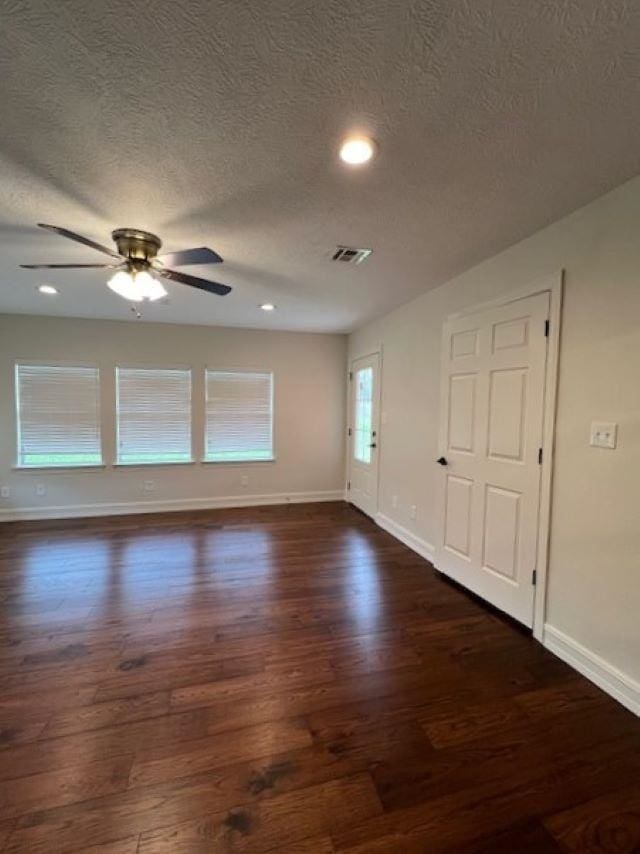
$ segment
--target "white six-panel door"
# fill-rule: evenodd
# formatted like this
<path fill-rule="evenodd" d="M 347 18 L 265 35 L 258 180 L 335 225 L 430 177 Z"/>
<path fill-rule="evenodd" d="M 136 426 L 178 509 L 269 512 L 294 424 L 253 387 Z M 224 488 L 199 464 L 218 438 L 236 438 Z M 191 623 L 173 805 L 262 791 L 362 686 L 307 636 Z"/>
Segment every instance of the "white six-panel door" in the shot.
<path fill-rule="evenodd" d="M 535 589 L 533 585 L 538 534 L 545 375 L 548 339 L 544 332 L 549 312 L 550 293 L 546 292 L 445 322 L 443 333 L 441 419 L 439 495 L 440 531 L 435 560 L 438 569 L 526 625 L 532 626 Z"/>

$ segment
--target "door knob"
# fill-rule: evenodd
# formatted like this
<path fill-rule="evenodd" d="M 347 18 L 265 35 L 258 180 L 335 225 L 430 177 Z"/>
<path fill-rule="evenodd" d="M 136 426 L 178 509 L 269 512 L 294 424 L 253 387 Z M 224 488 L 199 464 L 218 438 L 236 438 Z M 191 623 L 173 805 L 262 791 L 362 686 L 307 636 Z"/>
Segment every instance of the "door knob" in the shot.
<path fill-rule="evenodd" d="M 448 462 L 444 456 L 442 456 L 435 461 L 442 466 L 447 466 Z"/>

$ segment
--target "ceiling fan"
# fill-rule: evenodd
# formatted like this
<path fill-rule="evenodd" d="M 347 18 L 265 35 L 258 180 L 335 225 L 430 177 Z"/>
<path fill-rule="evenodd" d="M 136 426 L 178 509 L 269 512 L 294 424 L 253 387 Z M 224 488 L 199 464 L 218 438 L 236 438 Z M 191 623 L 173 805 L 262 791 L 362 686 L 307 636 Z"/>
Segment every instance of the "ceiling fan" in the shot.
<path fill-rule="evenodd" d="M 214 294 L 224 296 L 232 290 L 229 286 L 172 270 L 169 266 L 216 264 L 223 261 L 222 257 L 209 248 L 200 247 L 158 256 L 162 243 L 156 235 L 139 229 L 123 228 L 114 230 L 111 235 L 117 247 L 115 251 L 92 240 L 62 227 L 40 223 L 38 226 L 85 245 L 111 257 L 111 263 L 63 264 L 24 264 L 19 266 L 26 269 L 90 269 L 97 268 L 112 269 L 116 271 L 107 284 L 112 290 L 129 301 L 138 302 L 145 300 L 154 301 L 166 296 L 167 292 L 159 278 L 181 283 Z"/>

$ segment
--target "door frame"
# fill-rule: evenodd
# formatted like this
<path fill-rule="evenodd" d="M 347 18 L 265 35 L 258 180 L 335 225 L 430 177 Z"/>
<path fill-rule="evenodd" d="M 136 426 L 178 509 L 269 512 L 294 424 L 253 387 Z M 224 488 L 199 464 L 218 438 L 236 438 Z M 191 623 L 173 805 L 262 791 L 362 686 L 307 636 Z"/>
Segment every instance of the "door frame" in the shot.
<path fill-rule="evenodd" d="M 352 380 L 354 362 L 363 359 L 378 356 L 378 380 L 376 392 L 378 418 L 377 437 L 377 466 L 375 482 L 375 513 L 371 518 L 375 521 L 377 517 L 379 505 L 379 493 L 380 471 L 382 448 L 382 411 L 381 407 L 382 401 L 383 349 L 381 344 L 374 349 L 355 354 L 349 354 L 347 369 L 347 384 L 348 388 L 346 438 L 346 466 L 345 499 L 350 503 L 350 491 L 352 456 L 353 440 L 352 420 L 354 397 L 354 388 Z"/>
<path fill-rule="evenodd" d="M 536 585 L 534 598 L 533 637 L 542 642 L 545 619 L 549 556 L 554 452 L 555 448 L 555 426 L 564 275 L 561 269 L 533 282 L 529 285 L 499 298 L 474 305 L 446 316 L 443 321 L 443 328 L 447 322 L 486 310 L 498 307 L 546 292 L 550 295 L 549 319 L 550 324 L 545 372 L 545 383 L 543 403 L 543 455 L 541 471 L 537 540 Z M 439 424 L 439 453 L 444 453 L 446 438 L 444 434 L 443 403 L 444 391 L 441 386 Z M 438 517 L 438 540 L 443 536 L 441 513 Z"/>

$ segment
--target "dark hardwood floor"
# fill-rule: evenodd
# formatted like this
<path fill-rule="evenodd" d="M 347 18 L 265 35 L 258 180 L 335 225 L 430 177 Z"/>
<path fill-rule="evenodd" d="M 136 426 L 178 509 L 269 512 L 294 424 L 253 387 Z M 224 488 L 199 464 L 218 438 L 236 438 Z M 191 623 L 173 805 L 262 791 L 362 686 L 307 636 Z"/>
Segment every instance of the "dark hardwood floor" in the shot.
<path fill-rule="evenodd" d="M 0 526 L 0 580 L 3 611 L 0 696 L 0 850 L 8 852 L 83 852 L 87 854 L 184 854 L 235 851 L 322 854 L 333 852 L 461 852 L 640 851 L 640 721 L 516 628 L 437 576 L 428 564 L 350 507 L 339 503 Z"/>

